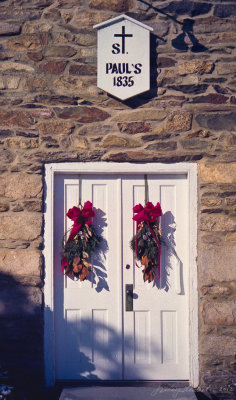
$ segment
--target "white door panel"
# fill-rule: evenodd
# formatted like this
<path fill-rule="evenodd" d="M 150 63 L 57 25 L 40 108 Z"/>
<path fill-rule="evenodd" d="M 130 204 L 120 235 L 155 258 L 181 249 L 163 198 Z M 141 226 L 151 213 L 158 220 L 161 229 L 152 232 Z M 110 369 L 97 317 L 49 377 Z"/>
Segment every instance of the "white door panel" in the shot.
<path fill-rule="evenodd" d="M 120 210 L 118 193 L 120 189 L 120 180 L 99 177 L 83 176 L 82 185 L 82 203 L 88 200 L 92 201 L 96 214 L 94 225 L 106 240 L 109 250 L 100 255 L 99 259 L 93 258 L 93 267 L 96 273 L 93 279 L 82 282 L 73 280 L 60 272 L 60 252 L 58 244 L 63 234 L 71 225 L 69 220 L 65 215 L 69 208 L 79 203 L 79 180 L 76 176 L 67 177 L 60 175 L 56 177 L 55 184 L 61 194 L 65 194 L 55 202 L 55 215 L 57 215 L 57 223 L 55 231 L 55 308 L 56 354 L 56 373 L 57 379 L 122 379 L 122 373 L 121 365 L 122 361 L 121 301 L 120 294 L 121 283 L 120 234 L 120 211 L 115 213 L 109 205 L 113 205 L 115 209 Z"/>
<path fill-rule="evenodd" d="M 103 247 L 104 253 L 93 259 L 93 266 L 96 273 L 93 279 L 82 282 L 72 280 L 61 273 L 60 260 L 60 241 L 64 232 L 71 227 L 71 222 L 65 215 L 69 208 L 79 204 L 79 179 L 78 175 L 59 175 L 55 177 L 54 255 L 55 265 L 55 327 L 56 379 L 133 379 L 156 380 L 189 379 L 189 339 L 188 282 L 189 277 L 188 252 L 188 183 L 185 175 L 148 175 L 149 200 L 155 205 L 159 200 L 164 214 L 161 219 L 162 231 L 166 246 L 162 245 L 161 270 L 161 279 L 154 284 L 143 281 L 142 268 L 135 267 L 134 258 L 129 243 L 137 227 L 132 220 L 132 209 L 134 205 L 140 203 L 144 205 L 145 187 L 143 175 L 82 175 L 82 203 L 89 200 L 94 204 L 96 216 L 93 222 L 98 231 L 106 239 L 108 248 Z M 133 311 L 125 311 L 125 294 L 126 284 L 133 284 L 134 289 L 133 304 Z M 128 270 L 125 265 L 131 265 Z"/>
<path fill-rule="evenodd" d="M 155 280 L 155 284 L 143 282 L 141 270 L 135 266 L 133 255 L 129 247 L 129 241 L 136 229 L 135 223 L 127 223 L 126 228 L 123 232 L 124 239 L 123 244 L 123 263 L 124 267 L 123 276 L 123 290 L 125 294 L 125 284 L 134 283 L 134 295 L 133 304 L 134 312 L 124 312 L 125 349 L 124 354 L 124 379 L 188 379 L 189 375 L 188 358 L 188 243 L 187 231 L 188 211 L 188 189 L 186 179 L 177 179 L 170 176 L 153 176 L 148 176 L 149 199 L 154 205 L 160 200 L 163 212 L 162 223 L 163 236 L 167 245 L 162 247 L 161 274 L 160 281 Z M 139 203 L 144 204 L 145 186 L 143 177 L 131 176 L 122 179 L 123 207 L 123 216 L 124 224 L 131 219 L 131 211 L 133 206 Z M 133 337 L 133 345 L 130 345 L 130 340 L 126 341 L 126 337 Z M 126 264 L 132 265 L 130 269 L 125 268 Z"/>

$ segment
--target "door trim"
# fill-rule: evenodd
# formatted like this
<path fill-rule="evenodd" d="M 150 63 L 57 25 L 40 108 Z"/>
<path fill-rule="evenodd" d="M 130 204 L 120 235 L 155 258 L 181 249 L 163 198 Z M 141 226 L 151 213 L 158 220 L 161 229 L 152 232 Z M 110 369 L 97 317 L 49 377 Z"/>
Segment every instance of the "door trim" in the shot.
<path fill-rule="evenodd" d="M 61 163 L 45 164 L 44 202 L 45 206 L 44 217 L 45 228 L 44 233 L 44 252 L 43 250 L 45 265 L 44 290 L 44 352 L 45 382 L 46 386 L 53 386 L 55 383 L 55 373 L 54 320 L 53 316 L 54 308 L 54 298 L 53 249 L 54 245 L 53 240 L 53 221 L 54 209 L 53 205 L 54 195 L 54 178 L 55 174 L 73 173 L 100 174 L 147 174 L 185 174 L 188 181 L 189 193 L 189 236 L 190 240 L 189 259 L 189 264 L 190 268 L 189 273 L 189 335 L 190 357 L 189 363 L 190 369 L 190 385 L 195 388 L 199 385 L 198 333 L 198 289 L 197 284 L 198 280 L 197 269 L 197 173 L 197 164 L 189 163 L 167 164 L 149 163 L 145 164 L 129 163 L 97 162 L 77 163 Z"/>

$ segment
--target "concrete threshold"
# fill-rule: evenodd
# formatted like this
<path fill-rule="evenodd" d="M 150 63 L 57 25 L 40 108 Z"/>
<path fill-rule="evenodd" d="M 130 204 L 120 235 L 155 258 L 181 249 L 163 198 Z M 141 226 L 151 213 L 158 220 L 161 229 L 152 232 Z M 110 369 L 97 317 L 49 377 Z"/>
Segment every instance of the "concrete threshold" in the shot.
<path fill-rule="evenodd" d="M 160 386 L 156 387 L 124 386 L 126 387 L 114 386 L 90 386 L 86 387 L 82 386 L 78 387 L 68 387 L 63 389 L 59 400 L 134 400 L 196 400 L 197 398 L 192 388 L 187 386 L 184 387 L 172 388 Z"/>

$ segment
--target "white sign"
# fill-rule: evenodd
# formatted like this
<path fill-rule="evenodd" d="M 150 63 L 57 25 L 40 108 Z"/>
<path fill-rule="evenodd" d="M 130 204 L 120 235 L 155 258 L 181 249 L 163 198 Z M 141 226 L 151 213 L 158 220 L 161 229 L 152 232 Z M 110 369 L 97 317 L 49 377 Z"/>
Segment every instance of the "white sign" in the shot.
<path fill-rule="evenodd" d="M 154 29 L 131 18 L 125 15 L 122 15 L 93 26 L 98 30 L 98 62 L 97 83 L 98 87 L 118 98 L 124 100 L 146 91 L 150 89 L 150 32 Z"/>

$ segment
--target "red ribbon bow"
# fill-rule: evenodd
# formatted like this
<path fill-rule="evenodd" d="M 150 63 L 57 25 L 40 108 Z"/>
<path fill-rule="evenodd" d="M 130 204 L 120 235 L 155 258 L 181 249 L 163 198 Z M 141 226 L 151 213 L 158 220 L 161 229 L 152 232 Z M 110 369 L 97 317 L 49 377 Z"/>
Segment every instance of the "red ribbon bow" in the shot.
<path fill-rule="evenodd" d="M 150 226 L 150 223 L 154 223 L 157 218 L 161 216 L 162 216 L 162 210 L 159 202 L 158 202 L 155 207 L 152 202 L 147 202 L 144 208 L 141 204 L 139 204 L 133 207 L 133 213 L 137 215 L 133 215 L 133 220 L 137 222 L 136 229 L 136 233 L 135 254 L 135 259 L 137 259 L 137 249 L 138 243 L 137 236 L 137 232 L 140 227 L 141 222 L 147 222 L 148 225 L 151 233 L 158 247 L 158 255 L 157 266 L 159 270 L 158 281 L 160 278 L 160 266 L 161 250 L 161 246 L 155 234 Z M 138 267 L 137 263 L 136 264 Z"/>
<path fill-rule="evenodd" d="M 92 204 L 89 200 L 83 205 L 85 206 L 81 209 L 75 206 L 73 208 L 69 209 L 66 215 L 73 221 L 74 221 L 74 224 L 70 233 L 70 235 L 67 241 L 67 243 L 71 241 L 75 236 L 76 235 L 83 224 L 91 225 L 92 223 L 90 217 L 94 217 L 95 215 L 94 211 L 92 209 Z"/>
<path fill-rule="evenodd" d="M 141 222 L 145 221 L 149 223 L 153 223 L 156 219 L 162 215 L 162 210 L 159 202 L 158 202 L 155 207 L 152 202 L 147 202 L 144 208 L 141 204 L 139 204 L 135 206 L 134 205 L 133 212 L 137 214 L 133 216 L 133 218 L 137 223 L 139 229 Z"/>

